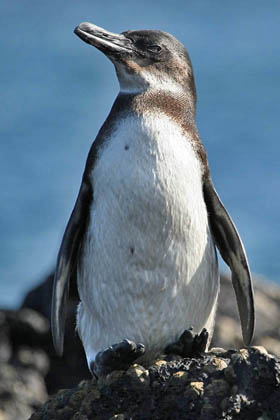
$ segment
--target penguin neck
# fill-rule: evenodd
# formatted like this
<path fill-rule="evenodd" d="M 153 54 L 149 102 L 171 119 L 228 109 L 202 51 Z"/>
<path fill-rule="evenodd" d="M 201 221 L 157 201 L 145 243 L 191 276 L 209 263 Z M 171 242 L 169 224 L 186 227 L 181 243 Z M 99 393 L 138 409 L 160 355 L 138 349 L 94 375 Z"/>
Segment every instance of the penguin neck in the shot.
<path fill-rule="evenodd" d="M 198 132 L 196 123 L 195 106 L 195 101 L 189 92 L 172 93 L 164 90 L 149 89 L 140 93 L 126 93 L 120 92 L 113 105 L 108 117 L 99 131 L 98 139 L 101 143 L 104 138 L 108 138 L 115 129 L 117 121 L 130 116 L 135 116 L 141 118 L 147 116 L 153 117 L 160 114 L 168 117 L 177 124 L 182 133 L 190 140 L 199 159 L 203 167 L 203 177 L 206 178 L 209 174 L 209 167 L 206 152 Z"/>
<path fill-rule="evenodd" d="M 139 115 L 148 114 L 152 115 L 156 113 L 161 113 L 168 116 L 178 124 L 184 127 L 184 130 L 187 126 L 190 131 L 197 133 L 196 116 L 196 102 L 191 93 L 191 92 L 182 88 L 174 90 L 154 88 L 150 88 L 141 92 L 125 92 L 121 90 L 114 104 L 113 108 L 122 109 L 129 113 L 133 112 Z"/>

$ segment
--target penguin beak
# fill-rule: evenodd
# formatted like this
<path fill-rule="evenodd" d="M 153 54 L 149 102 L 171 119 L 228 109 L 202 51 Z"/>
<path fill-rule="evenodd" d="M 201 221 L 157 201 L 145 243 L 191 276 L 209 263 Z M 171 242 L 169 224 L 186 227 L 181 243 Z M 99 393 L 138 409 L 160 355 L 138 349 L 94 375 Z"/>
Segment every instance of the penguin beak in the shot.
<path fill-rule="evenodd" d="M 84 22 L 75 28 L 74 33 L 87 43 L 94 46 L 100 50 L 106 55 L 110 58 L 114 58 L 116 56 L 130 55 L 133 51 L 132 41 L 124 36 L 123 34 L 117 34 L 109 32 L 102 28 L 88 22 Z"/>

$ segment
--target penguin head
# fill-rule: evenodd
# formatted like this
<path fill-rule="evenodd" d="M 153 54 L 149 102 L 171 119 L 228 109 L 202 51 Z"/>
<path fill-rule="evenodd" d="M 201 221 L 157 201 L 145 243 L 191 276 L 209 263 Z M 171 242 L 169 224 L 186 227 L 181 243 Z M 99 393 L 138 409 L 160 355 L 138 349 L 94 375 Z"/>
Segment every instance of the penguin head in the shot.
<path fill-rule="evenodd" d="M 188 53 L 183 44 L 170 34 L 159 30 L 143 30 L 127 31 L 120 34 L 111 33 L 104 29 L 90 23 L 82 23 L 74 31 L 81 39 L 100 50 L 112 61 L 115 66 L 120 85 L 121 92 L 126 93 L 140 93 L 150 89 L 174 91 L 187 91 L 196 101 L 196 94 L 193 71 L 191 61 Z"/>

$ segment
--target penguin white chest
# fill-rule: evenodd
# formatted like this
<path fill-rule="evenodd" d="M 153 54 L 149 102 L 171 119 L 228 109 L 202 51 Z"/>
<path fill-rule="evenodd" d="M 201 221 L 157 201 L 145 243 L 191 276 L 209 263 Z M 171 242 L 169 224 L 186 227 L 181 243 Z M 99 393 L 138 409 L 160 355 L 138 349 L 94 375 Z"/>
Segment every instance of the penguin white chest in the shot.
<path fill-rule="evenodd" d="M 94 196 L 88 229 L 83 245 L 79 267 L 78 283 L 81 302 L 78 313 L 78 327 L 89 361 L 103 348 L 126 337 L 146 345 L 147 353 L 159 352 L 185 329 L 192 325 L 199 331 L 206 326 L 211 330 L 218 289 L 218 279 L 216 253 L 209 230 L 207 212 L 203 197 L 201 164 L 190 141 L 178 126 L 165 115 L 148 115 L 143 117 L 130 116 L 120 121 L 114 128 L 109 138 L 99 150 L 98 157 L 92 175 Z"/>

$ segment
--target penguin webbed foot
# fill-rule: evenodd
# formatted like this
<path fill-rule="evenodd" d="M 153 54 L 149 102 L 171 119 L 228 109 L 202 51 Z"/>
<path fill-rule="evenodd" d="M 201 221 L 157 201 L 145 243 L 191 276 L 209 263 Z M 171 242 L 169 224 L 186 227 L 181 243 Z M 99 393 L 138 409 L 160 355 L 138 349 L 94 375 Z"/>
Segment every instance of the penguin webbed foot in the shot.
<path fill-rule="evenodd" d="M 93 375 L 99 377 L 110 373 L 115 370 L 127 370 L 135 360 L 141 356 L 145 353 L 145 346 L 140 343 L 136 344 L 136 343 L 125 338 L 122 342 L 112 345 L 105 349 L 97 353 L 95 360 L 91 369 Z"/>
<path fill-rule="evenodd" d="M 193 329 L 192 325 L 189 329 L 185 330 L 179 338 L 177 342 L 171 344 L 166 347 L 165 352 L 167 354 L 174 354 L 179 355 L 183 357 L 189 357 L 198 356 L 202 353 L 205 352 L 209 335 L 208 331 L 204 327 L 200 334 L 193 333 Z"/>

